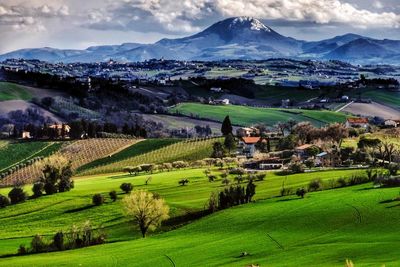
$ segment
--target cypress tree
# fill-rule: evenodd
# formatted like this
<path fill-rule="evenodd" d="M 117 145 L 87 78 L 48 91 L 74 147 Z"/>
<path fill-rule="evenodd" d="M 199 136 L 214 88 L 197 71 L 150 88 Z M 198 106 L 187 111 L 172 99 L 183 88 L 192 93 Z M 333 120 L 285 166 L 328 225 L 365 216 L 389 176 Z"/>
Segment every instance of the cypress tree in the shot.
<path fill-rule="evenodd" d="M 227 136 L 228 134 L 232 134 L 232 126 L 229 116 L 227 115 L 224 120 L 222 124 L 221 131 L 224 136 Z"/>

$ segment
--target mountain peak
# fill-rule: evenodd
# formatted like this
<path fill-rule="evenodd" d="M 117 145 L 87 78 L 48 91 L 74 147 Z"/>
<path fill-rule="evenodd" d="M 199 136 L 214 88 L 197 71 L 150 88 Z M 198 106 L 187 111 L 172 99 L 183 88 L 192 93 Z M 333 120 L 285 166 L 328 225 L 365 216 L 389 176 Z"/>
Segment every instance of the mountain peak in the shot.
<path fill-rule="evenodd" d="M 240 17 L 236 17 L 230 18 L 225 20 L 225 22 L 229 22 L 229 28 L 233 29 L 234 28 L 247 28 L 254 31 L 264 31 L 271 32 L 271 29 L 265 25 L 259 20 L 255 18 L 251 17 L 242 16 Z"/>

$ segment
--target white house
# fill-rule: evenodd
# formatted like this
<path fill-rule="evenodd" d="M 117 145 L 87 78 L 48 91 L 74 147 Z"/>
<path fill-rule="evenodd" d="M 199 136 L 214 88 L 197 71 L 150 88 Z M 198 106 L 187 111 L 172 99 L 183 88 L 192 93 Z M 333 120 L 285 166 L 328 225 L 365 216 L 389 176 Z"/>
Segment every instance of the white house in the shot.
<path fill-rule="evenodd" d="M 395 128 L 400 127 L 400 120 L 394 120 L 388 119 L 390 120 L 385 120 L 384 125 L 388 127 L 392 127 Z"/>
<path fill-rule="evenodd" d="M 222 92 L 222 88 L 220 87 L 213 87 L 209 89 L 211 90 L 210 91 L 218 93 Z"/>
<path fill-rule="evenodd" d="M 256 151 L 256 146 L 255 148 L 256 143 L 260 141 L 260 137 L 243 137 L 239 140 L 239 144 L 238 148 L 241 150 L 241 154 L 243 154 L 247 156 L 248 157 L 253 157 Z"/>

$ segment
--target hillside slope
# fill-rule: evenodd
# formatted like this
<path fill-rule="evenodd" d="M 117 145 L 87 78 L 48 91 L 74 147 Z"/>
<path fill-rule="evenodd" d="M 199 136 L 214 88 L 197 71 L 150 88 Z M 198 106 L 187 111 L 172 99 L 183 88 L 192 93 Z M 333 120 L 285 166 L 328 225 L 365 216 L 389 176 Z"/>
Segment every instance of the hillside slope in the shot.
<path fill-rule="evenodd" d="M 75 266 L 172 266 L 171 260 L 175 266 L 247 266 L 253 264 L 265 266 L 343 266 L 346 259 L 351 259 L 358 266 L 396 266 L 400 264 L 398 253 L 399 240 L 398 223 L 400 215 L 397 211 L 400 203 L 391 201 L 398 193 L 398 189 L 374 189 L 367 185 L 359 186 L 308 194 L 304 200 L 294 197 L 279 199 L 275 198 L 229 209 L 212 215 L 176 230 L 144 239 L 110 244 L 71 251 L 1 259 L 0 264 L 6 266 L 48 266 L 52 265 Z M 247 252 L 249 256 L 241 257 L 241 252 Z"/>

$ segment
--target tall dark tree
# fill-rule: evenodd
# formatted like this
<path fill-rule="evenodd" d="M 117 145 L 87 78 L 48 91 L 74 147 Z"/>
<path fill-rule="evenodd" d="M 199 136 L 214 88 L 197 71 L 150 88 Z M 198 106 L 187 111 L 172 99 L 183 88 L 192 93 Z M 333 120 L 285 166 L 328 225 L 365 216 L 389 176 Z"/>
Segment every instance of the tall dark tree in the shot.
<path fill-rule="evenodd" d="M 228 149 L 230 155 L 231 151 L 232 149 L 233 151 L 236 147 L 236 141 L 234 137 L 230 132 L 225 138 L 224 143 L 225 148 Z"/>
<path fill-rule="evenodd" d="M 227 136 L 228 134 L 232 134 L 232 129 L 233 131 L 232 125 L 230 119 L 231 118 L 227 115 L 224 120 L 222 124 L 221 131 L 224 136 Z"/>

